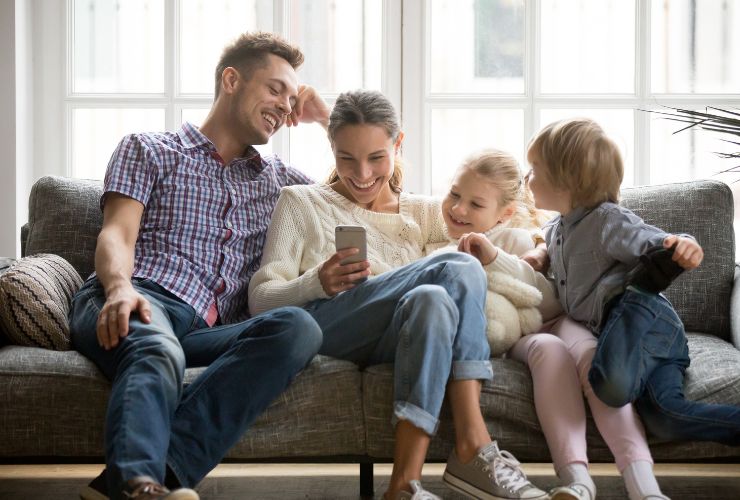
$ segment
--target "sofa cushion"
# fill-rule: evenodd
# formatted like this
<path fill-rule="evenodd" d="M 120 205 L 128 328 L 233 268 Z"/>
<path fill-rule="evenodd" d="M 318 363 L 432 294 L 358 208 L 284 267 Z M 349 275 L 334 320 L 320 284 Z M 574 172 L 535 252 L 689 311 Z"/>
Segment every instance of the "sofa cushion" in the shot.
<path fill-rule="evenodd" d="M 18 345 L 42 347 L 49 349 L 66 350 L 71 349 L 68 320 L 68 314 L 72 295 L 77 291 L 82 284 L 82 280 L 76 270 L 65 260 L 57 255 L 41 254 L 24 258 L 14 263 L 10 269 L 0 276 L 0 323 L 10 342 Z"/>
<path fill-rule="evenodd" d="M 732 192 L 726 184 L 716 181 L 697 181 L 691 182 L 623 189 L 622 194 L 622 204 L 636 213 L 648 223 L 671 233 L 688 233 L 695 237 L 704 249 L 704 260 L 699 268 L 684 273 L 675 280 L 665 293 L 674 306 L 688 331 L 710 333 L 726 340 L 730 340 L 730 299 L 734 280 L 735 260 L 733 225 L 734 207 Z"/>
<path fill-rule="evenodd" d="M 104 420 L 111 385 L 92 362 L 76 351 L 59 351 L 17 346 L 4 346 L 0 351 L 0 457 L 103 457 Z M 360 374 L 355 364 L 318 355 L 295 380 L 250 427 L 247 432 L 228 454 L 228 458 L 245 460 L 262 457 L 305 457 L 362 455 L 366 449 L 360 390 Z M 202 372 L 203 368 L 189 368 L 185 374 L 185 383 L 191 382 Z"/>
<path fill-rule="evenodd" d="M 102 182 L 89 180 L 72 179 L 55 176 L 45 176 L 38 180 L 32 188 L 29 200 L 29 216 L 24 256 L 40 253 L 52 253 L 60 256 L 70 262 L 80 275 L 86 279 L 94 269 L 94 255 L 98 233 L 102 225 L 102 213 L 100 209 L 100 198 L 102 194 Z"/>
<path fill-rule="evenodd" d="M 493 438 L 499 441 L 501 448 L 511 451 L 520 460 L 530 462 L 550 462 L 551 458 L 534 407 L 533 388 L 529 371 L 524 364 L 510 359 L 492 358 L 494 378 L 484 384 L 481 396 L 481 409 L 489 431 Z M 692 361 L 687 373 L 685 391 L 688 399 L 735 405 L 740 405 L 740 351 L 727 342 L 710 335 L 688 334 L 690 354 Z M 393 456 L 393 429 L 390 424 L 393 398 L 392 364 L 371 366 L 365 371 L 363 381 L 363 402 L 366 414 L 368 452 L 371 457 L 385 458 Z M 740 448 L 707 442 L 669 443 L 651 439 L 650 444 L 654 459 L 661 461 L 720 459 L 724 457 L 740 458 Z M 450 412 L 445 402 L 438 433 L 432 441 L 427 456 L 429 460 L 445 460 L 452 448 L 455 436 Z M 589 415 L 587 426 L 588 457 L 595 462 L 612 462 L 613 458 Z"/>

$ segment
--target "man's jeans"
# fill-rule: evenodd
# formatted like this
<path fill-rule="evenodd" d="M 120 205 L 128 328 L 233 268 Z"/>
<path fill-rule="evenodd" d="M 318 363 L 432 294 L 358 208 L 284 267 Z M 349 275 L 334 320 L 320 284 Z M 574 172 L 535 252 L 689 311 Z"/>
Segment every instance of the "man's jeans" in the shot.
<path fill-rule="evenodd" d="M 105 301 L 103 289 L 97 279 L 90 279 L 75 296 L 70 313 L 70 326 L 74 348 L 93 361 L 113 384 L 106 416 L 105 443 L 108 485 L 111 498 L 118 498 L 124 482 L 136 476 L 146 475 L 164 483 L 166 464 L 173 472 L 182 486 L 194 486 L 214 467 L 254 420 L 316 354 L 321 343 L 321 333 L 315 321 L 300 308 L 281 308 L 240 323 L 209 328 L 192 308 L 151 280 L 133 279 L 134 288 L 151 302 L 152 322 L 143 324 L 136 313 L 131 315 L 128 335 L 113 349 L 106 351 L 97 343 L 96 321 Z M 194 382 L 183 388 L 184 369 L 198 366 L 209 366 Z"/>
<path fill-rule="evenodd" d="M 322 329 L 325 338 L 319 353 L 365 365 L 379 363 L 394 363 L 394 423 L 399 419 L 405 419 L 432 436 L 436 432 L 440 410 L 449 379 L 490 379 L 492 375 L 484 309 L 487 287 L 485 274 L 479 262 L 469 255 L 461 253 L 445 253 L 429 257 L 369 279 L 363 283 L 330 299 L 313 301 L 305 306 Z"/>
<path fill-rule="evenodd" d="M 690 361 L 687 342 L 682 322 L 668 300 L 661 295 L 644 292 L 629 286 L 624 294 L 615 300 L 599 337 L 589 376 L 589 380 L 596 395 L 609 406 L 619 407 L 633 401 L 648 430 L 657 437 L 667 440 L 689 440 L 712 441 L 733 445 L 740 445 L 740 407 L 691 401 L 685 398 L 683 390 L 684 375 Z"/>

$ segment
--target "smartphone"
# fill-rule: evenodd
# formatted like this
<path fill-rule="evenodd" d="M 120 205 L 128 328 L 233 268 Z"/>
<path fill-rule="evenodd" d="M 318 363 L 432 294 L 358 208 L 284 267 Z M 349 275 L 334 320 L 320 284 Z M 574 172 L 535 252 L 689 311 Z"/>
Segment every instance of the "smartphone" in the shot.
<path fill-rule="evenodd" d="M 367 259 L 366 241 L 366 231 L 363 226 L 339 225 L 335 229 L 335 246 L 337 251 L 348 248 L 359 248 L 358 253 L 342 260 L 340 264 L 345 264 L 359 262 Z M 356 281 L 358 283 L 366 280 L 368 278 L 364 277 Z"/>

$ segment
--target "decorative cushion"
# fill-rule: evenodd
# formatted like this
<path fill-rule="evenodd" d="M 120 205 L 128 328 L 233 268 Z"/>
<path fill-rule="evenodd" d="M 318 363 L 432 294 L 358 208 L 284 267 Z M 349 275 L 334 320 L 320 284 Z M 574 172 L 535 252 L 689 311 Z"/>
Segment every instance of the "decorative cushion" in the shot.
<path fill-rule="evenodd" d="M 73 266 L 61 257 L 51 254 L 40 254 L 20 259 L 6 272 L 0 276 L 0 324 L 11 343 L 27 346 L 59 350 L 71 350 L 68 320 L 68 314 L 72 296 L 81 287 L 82 279 Z"/>

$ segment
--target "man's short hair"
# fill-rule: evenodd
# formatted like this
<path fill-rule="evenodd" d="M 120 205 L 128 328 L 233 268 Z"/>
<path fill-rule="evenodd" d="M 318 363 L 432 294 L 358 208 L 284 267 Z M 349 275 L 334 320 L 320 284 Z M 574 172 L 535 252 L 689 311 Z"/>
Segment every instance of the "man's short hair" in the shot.
<path fill-rule="evenodd" d="M 617 145 L 610 139 L 595 121 L 585 118 L 574 118 L 551 123 L 542 129 L 530 142 L 528 149 L 528 159 L 534 156 L 538 158 L 552 186 L 556 189 L 569 191 L 573 207 L 581 206 L 590 208 L 607 201 L 617 203 L 624 172 L 623 161 Z"/>
<path fill-rule="evenodd" d="M 215 75 L 215 98 L 219 95 L 223 71 L 228 67 L 235 67 L 244 79 L 250 79 L 252 72 L 266 65 L 268 54 L 273 54 L 284 59 L 296 70 L 304 61 L 304 55 L 298 47 L 290 44 L 280 36 L 273 33 L 257 31 L 259 32 L 248 32 L 241 35 L 224 49 L 216 68 Z"/>

